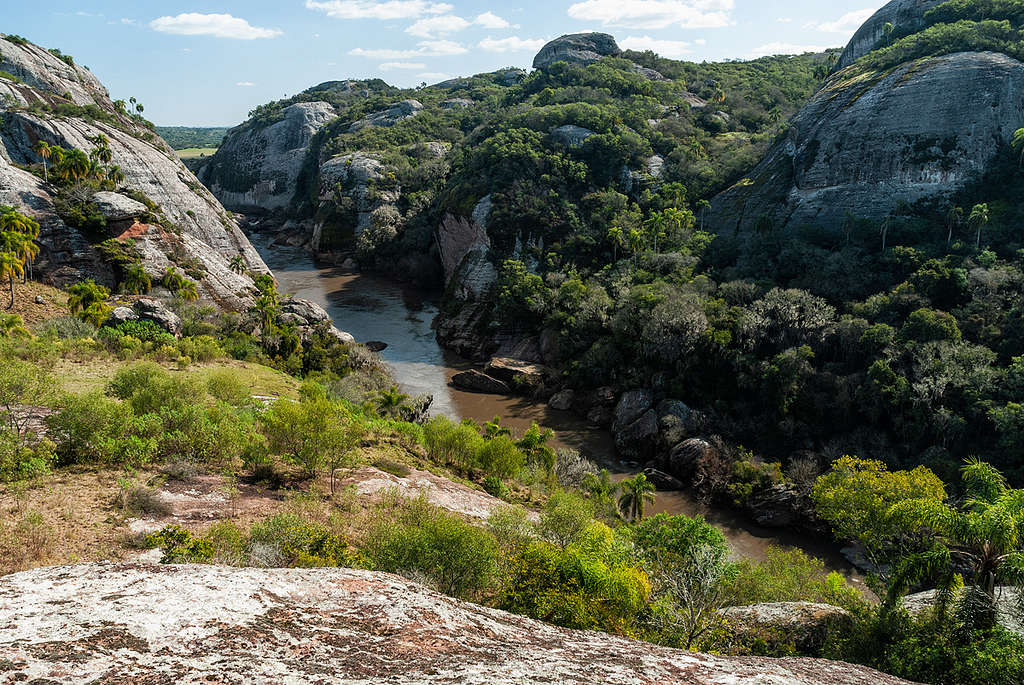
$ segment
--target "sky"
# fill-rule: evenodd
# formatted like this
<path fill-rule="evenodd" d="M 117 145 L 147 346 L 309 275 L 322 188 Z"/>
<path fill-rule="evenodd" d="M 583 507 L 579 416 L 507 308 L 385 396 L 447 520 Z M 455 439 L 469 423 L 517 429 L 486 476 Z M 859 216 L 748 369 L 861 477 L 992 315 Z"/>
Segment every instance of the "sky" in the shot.
<path fill-rule="evenodd" d="M 93 71 L 117 99 L 135 98 L 145 106 L 145 115 L 159 125 L 228 126 L 240 123 L 254 106 L 288 96 L 324 81 L 376 77 L 398 86 L 407 87 L 514 66 L 528 68 L 542 44 L 565 33 L 600 31 L 614 35 L 622 49 L 651 49 L 666 57 L 696 61 L 752 58 L 769 54 L 792 54 L 843 46 L 856 30 L 886 0 L 454 0 L 35 0 L 5 0 L 0 32 L 21 35 L 47 48 L 59 48 Z"/>

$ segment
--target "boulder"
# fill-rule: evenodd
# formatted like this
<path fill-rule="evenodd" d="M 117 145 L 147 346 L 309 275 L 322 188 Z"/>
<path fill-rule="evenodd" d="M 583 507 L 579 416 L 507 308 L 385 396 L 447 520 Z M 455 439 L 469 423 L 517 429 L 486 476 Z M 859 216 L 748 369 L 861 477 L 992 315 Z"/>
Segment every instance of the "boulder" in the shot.
<path fill-rule="evenodd" d="M 658 491 L 679 491 L 684 489 L 685 485 L 678 479 L 663 471 L 650 467 L 644 469 L 642 473 L 647 477 L 647 480 L 654 484 Z"/>
<path fill-rule="evenodd" d="M 451 98 L 441 102 L 440 105 L 441 109 L 451 110 L 452 109 L 464 109 L 473 106 L 474 102 L 472 100 L 464 98 Z"/>
<path fill-rule="evenodd" d="M 576 125 L 564 125 L 553 129 L 551 132 L 552 139 L 559 143 L 568 147 L 577 147 L 583 144 L 586 139 L 597 134 L 593 131 Z"/>
<path fill-rule="evenodd" d="M 502 381 L 511 387 L 537 388 L 543 385 L 545 379 L 551 371 L 542 365 L 527 361 L 507 358 L 496 357 L 487 362 L 484 370 L 486 374 Z"/>
<path fill-rule="evenodd" d="M 476 369 L 471 369 L 455 374 L 452 378 L 451 383 L 457 388 L 471 392 L 487 394 L 499 394 L 506 395 L 513 392 L 507 383 L 492 377 Z"/>
<path fill-rule="evenodd" d="M 1010 586 L 1000 586 L 995 589 L 997 618 L 998 626 L 1024 637 L 1024 621 L 1019 611 L 1021 590 Z M 901 601 L 901 605 L 912 615 L 917 616 L 934 607 L 936 600 L 936 590 L 931 590 L 906 595 Z"/>
<path fill-rule="evenodd" d="M 566 62 L 572 64 L 586 65 L 598 61 L 604 57 L 617 55 L 621 52 L 615 40 L 610 34 L 592 32 L 594 33 L 567 34 L 553 40 L 544 45 L 535 57 L 533 63 L 534 69 L 545 69 L 556 62 Z"/>
<path fill-rule="evenodd" d="M 657 437 L 658 425 L 656 414 L 653 410 L 648 410 L 631 423 L 625 426 L 620 426 L 617 417 L 612 429 L 616 446 L 620 455 L 631 459 L 642 460 L 650 457 L 654 450 L 653 438 Z"/>
<path fill-rule="evenodd" d="M 120 194 L 107 191 L 102 191 L 94 194 L 91 199 L 105 219 L 112 222 L 129 221 L 142 216 L 148 211 L 147 207 L 142 203 Z"/>
<path fill-rule="evenodd" d="M 794 644 L 805 650 L 814 650 L 824 644 L 830 632 L 838 630 L 848 630 L 853 626 L 854 618 L 846 609 L 827 604 L 806 602 L 778 602 L 730 607 L 721 610 L 720 614 L 726 618 L 733 633 L 740 639 L 779 645 Z"/>
<path fill-rule="evenodd" d="M 784 484 L 778 484 L 773 486 L 753 499 L 748 505 L 749 512 L 759 525 L 771 528 L 790 528 L 813 515 L 813 511 L 808 498 L 802 496 L 793 488 Z"/>
<path fill-rule="evenodd" d="M 323 332 L 339 342 L 350 344 L 356 341 L 351 334 L 340 330 L 334 326 L 330 316 L 323 307 L 316 303 L 302 298 L 288 297 L 282 299 L 280 303 L 280 313 L 282 320 L 295 325 L 303 342 L 308 343 L 316 332 Z"/>
<path fill-rule="evenodd" d="M 587 413 L 586 418 L 593 425 L 601 427 L 607 427 L 611 425 L 614 419 L 614 411 L 608 407 L 598 406 L 590 409 Z"/>
<path fill-rule="evenodd" d="M 574 391 L 570 389 L 566 389 L 556 393 L 548 400 L 548 406 L 553 409 L 561 411 L 567 411 L 571 409 L 575 401 L 576 396 Z"/>
<path fill-rule="evenodd" d="M 116 327 L 121 324 L 131 321 L 137 321 L 139 318 L 132 308 L 124 306 L 120 306 L 113 309 L 109 318 L 104 325 L 111 327 Z"/>
<path fill-rule="evenodd" d="M 756 682 L 766 685 L 899 685 L 905 682 L 865 667 L 817 659 L 729 658 L 674 649 L 598 632 L 567 629 L 446 596 L 398 576 L 365 570 L 336 568 L 296 569 L 233 568 L 225 566 L 92 563 L 36 569 L 0 577 L 0 646 L 6 678 L 12 682 L 83 683 L 334 683 L 352 685 L 359 683 L 501 685 L 548 682 L 566 685 L 648 683 L 698 684 Z"/>
<path fill-rule="evenodd" d="M 386 128 L 391 127 L 403 120 L 416 116 L 424 107 L 419 101 L 412 99 L 407 99 L 391 105 L 387 110 L 370 114 L 365 118 L 350 124 L 348 131 L 353 132 L 369 127 L 381 127 Z"/>
<path fill-rule="evenodd" d="M 151 321 L 176 337 L 180 336 L 183 324 L 179 316 L 166 307 L 161 301 L 151 298 L 139 298 L 133 305 L 133 310 L 138 319 Z"/>
<path fill-rule="evenodd" d="M 666 471 L 685 482 L 690 482 L 699 464 L 714 456 L 714 446 L 706 440 L 699 438 L 690 438 L 672 448 L 665 460 Z"/>
<path fill-rule="evenodd" d="M 652 407 L 653 399 L 651 392 L 645 389 L 635 389 L 623 393 L 615 407 L 614 416 L 615 431 L 623 429 L 634 422 Z M 651 411 L 656 431 L 657 428 L 657 416 Z"/>

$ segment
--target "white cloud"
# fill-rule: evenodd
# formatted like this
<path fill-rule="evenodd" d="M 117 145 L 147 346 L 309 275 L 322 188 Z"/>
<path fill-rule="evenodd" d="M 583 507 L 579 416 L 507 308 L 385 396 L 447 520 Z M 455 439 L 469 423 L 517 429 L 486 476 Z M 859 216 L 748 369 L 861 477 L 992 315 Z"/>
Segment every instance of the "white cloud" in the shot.
<path fill-rule="evenodd" d="M 420 19 L 404 30 L 405 32 L 415 36 L 430 38 L 436 36 L 463 30 L 471 25 L 468 21 L 460 17 L 453 15 L 438 16 Z"/>
<path fill-rule="evenodd" d="M 772 42 L 753 49 L 748 55 L 750 58 L 754 58 L 777 55 L 797 55 L 810 52 L 815 53 L 823 52 L 829 48 L 822 46 L 804 45 L 782 42 Z"/>
<path fill-rule="evenodd" d="M 656 39 L 648 35 L 642 36 L 629 36 L 618 42 L 623 49 L 638 51 L 651 50 L 664 57 L 673 58 L 680 58 L 693 52 L 688 42 Z"/>
<path fill-rule="evenodd" d="M 697 45 L 702 46 L 706 46 L 707 44 L 707 40 L 702 38 L 701 39 L 697 39 L 693 42 Z"/>
<path fill-rule="evenodd" d="M 474 23 L 488 29 L 500 29 L 509 28 L 510 26 L 509 22 L 501 17 L 489 11 L 481 14 L 475 19 Z"/>
<path fill-rule="evenodd" d="M 424 81 L 433 81 L 438 82 L 450 79 L 453 77 L 449 74 L 441 72 L 425 72 L 417 75 L 417 77 Z"/>
<path fill-rule="evenodd" d="M 347 53 L 351 55 L 377 59 L 398 60 L 420 57 L 436 57 L 457 55 L 467 53 L 467 49 L 458 43 L 447 40 L 420 41 L 416 50 L 376 49 L 354 48 Z"/>
<path fill-rule="evenodd" d="M 121 18 L 119 22 L 123 25 L 133 25 L 136 23 L 134 19 L 126 18 Z"/>
<path fill-rule="evenodd" d="M 256 85 L 255 83 L 247 81 L 236 82 L 236 87 L 252 87 Z"/>
<path fill-rule="evenodd" d="M 184 13 L 173 17 L 165 16 L 152 20 L 148 25 L 154 30 L 165 33 L 181 35 L 204 35 L 225 38 L 246 40 L 271 38 L 282 35 L 281 30 L 256 27 L 251 26 L 246 20 L 227 14 Z"/>
<path fill-rule="evenodd" d="M 851 35 L 855 32 L 876 12 L 876 9 L 868 8 L 847 13 L 838 19 L 830 22 L 812 23 L 807 27 L 821 31 Z"/>
<path fill-rule="evenodd" d="M 378 68 L 382 71 L 389 71 L 398 69 L 405 70 L 413 70 L 426 68 L 425 63 L 405 62 L 387 62 L 380 64 Z"/>
<path fill-rule="evenodd" d="M 792 23 L 793 21 L 794 20 L 790 17 L 781 17 L 776 20 L 780 23 Z"/>
<path fill-rule="evenodd" d="M 734 0 L 585 0 L 571 5 L 568 10 L 569 16 L 575 19 L 600 22 L 605 26 L 618 26 L 637 29 L 662 29 L 674 26 L 686 29 L 721 28 L 732 24 L 731 13 L 734 8 Z"/>
<path fill-rule="evenodd" d="M 537 51 L 547 42 L 543 39 L 523 39 L 513 36 L 502 39 L 493 39 L 489 37 L 480 41 L 479 47 L 487 51 L 500 53 L 531 51 Z"/>
<path fill-rule="evenodd" d="M 341 19 L 372 19 L 389 20 L 418 18 L 425 15 L 446 14 L 453 9 L 452 4 L 432 2 L 425 0 L 386 0 L 382 1 L 370 0 L 306 0 L 306 8 L 325 12 L 330 17 Z"/>

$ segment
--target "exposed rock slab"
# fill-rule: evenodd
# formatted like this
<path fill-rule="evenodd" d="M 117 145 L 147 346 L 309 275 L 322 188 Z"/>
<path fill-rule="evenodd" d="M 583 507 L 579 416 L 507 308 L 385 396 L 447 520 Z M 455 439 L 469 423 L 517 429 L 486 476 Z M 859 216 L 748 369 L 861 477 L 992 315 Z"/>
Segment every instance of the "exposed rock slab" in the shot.
<path fill-rule="evenodd" d="M 92 195 L 92 200 L 97 206 L 101 214 L 109 221 L 124 221 L 138 218 L 147 212 L 147 207 L 141 203 L 118 193 L 102 191 Z"/>
<path fill-rule="evenodd" d="M 459 601 L 392 575 L 349 569 L 256 569 L 194 565 L 88 564 L 37 569 L 0 578 L 0 651 L 9 665 L 5 677 L 61 683 L 111 682 L 354 683 L 410 683 L 516 684 L 527 682 L 710 685 L 756 682 L 760 685 L 895 685 L 906 682 L 863 667 L 815 659 L 724 658 L 670 649 L 598 633 L 562 629 L 519 616 Z"/>
<path fill-rule="evenodd" d="M 924 16 L 927 11 L 946 1 L 944 0 L 894 0 L 881 8 L 862 25 L 854 35 L 841 55 L 836 65 L 836 69 L 845 68 L 861 57 L 881 46 L 880 42 L 885 36 L 885 24 L 892 24 L 896 35 L 904 35 L 921 30 L 925 26 Z"/>
<path fill-rule="evenodd" d="M 612 35 L 596 33 L 567 34 L 555 39 L 544 45 L 535 57 L 533 67 L 537 69 L 544 69 L 557 62 L 561 61 L 573 64 L 589 64 L 597 61 L 606 56 L 618 55 L 621 51 Z"/>
<path fill-rule="evenodd" d="M 880 221 L 902 205 L 926 201 L 942 202 L 967 185 L 980 179 L 1024 119 L 1024 63 L 1002 54 L 969 52 L 946 55 L 904 64 L 883 75 L 856 75 L 856 67 L 836 73 L 794 119 L 785 140 L 776 145 L 744 181 L 719 195 L 714 201 L 708 224 L 722 237 L 739 234 L 741 241 L 758 231 L 783 232 L 807 225 L 840 236 L 846 216 Z"/>

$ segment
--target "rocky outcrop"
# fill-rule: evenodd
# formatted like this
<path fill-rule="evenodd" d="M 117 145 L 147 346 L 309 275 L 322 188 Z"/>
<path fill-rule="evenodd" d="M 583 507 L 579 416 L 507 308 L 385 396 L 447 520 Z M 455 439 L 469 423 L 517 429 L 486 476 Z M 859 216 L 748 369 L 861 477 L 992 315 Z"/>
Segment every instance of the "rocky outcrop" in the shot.
<path fill-rule="evenodd" d="M 327 123 L 336 117 L 335 109 L 327 102 L 299 102 L 284 109 L 280 120 L 266 126 L 250 122 L 230 131 L 215 155 L 199 169 L 199 177 L 226 206 L 237 211 L 270 211 L 289 207 L 295 194 L 297 181 L 312 137 Z"/>
<path fill-rule="evenodd" d="M 886 34 L 886 24 L 892 24 L 894 35 L 905 35 L 916 32 L 925 27 L 924 16 L 927 11 L 941 4 L 946 0 L 893 0 L 880 9 L 856 32 L 837 62 L 836 69 L 844 68 L 875 49 L 882 46 L 881 42 Z"/>
<path fill-rule="evenodd" d="M 400 192 L 398 188 L 378 188 L 377 184 L 385 178 L 385 166 L 374 154 L 360 152 L 347 154 L 331 158 L 320 166 L 320 199 L 322 203 L 331 201 L 333 194 L 338 189 L 343 196 L 350 198 L 355 216 L 355 225 L 349 228 L 356 237 L 370 226 L 372 213 L 375 209 L 388 205 L 394 206 L 398 201 Z"/>
<path fill-rule="evenodd" d="M 102 191 L 92 195 L 92 202 L 96 204 L 99 211 L 107 221 L 119 222 L 138 219 L 148 212 L 147 207 L 142 203 L 114 192 Z"/>
<path fill-rule="evenodd" d="M 836 73 L 792 121 L 786 139 L 776 145 L 746 179 L 716 197 L 707 223 L 721 236 L 739 235 L 741 240 L 757 232 L 788 231 L 805 225 L 840 236 L 846 217 L 880 221 L 906 203 L 941 202 L 982 177 L 1024 119 L 1024 101 L 1018 96 L 1024 87 L 1024 64 L 1000 53 L 953 53 L 904 64 L 883 74 L 859 74 L 856 66 Z"/>
<path fill-rule="evenodd" d="M 794 644 L 805 650 L 813 650 L 820 647 L 832 631 L 850 629 L 855 619 L 846 609 L 827 604 L 806 602 L 776 602 L 724 608 L 720 613 L 727 619 L 731 631 L 741 640 L 749 640 L 772 644 Z"/>
<path fill-rule="evenodd" d="M 505 382 L 476 369 L 470 369 L 453 375 L 451 382 L 454 387 L 467 391 L 488 394 L 500 394 L 504 395 L 511 394 L 511 387 Z"/>
<path fill-rule="evenodd" d="M 1021 599 L 1021 590 L 1007 586 L 996 587 L 997 624 L 1006 629 L 1024 637 L 1024 616 L 1020 613 Z M 919 615 L 934 608 L 936 600 L 936 590 L 929 590 L 908 595 L 901 600 L 901 606 L 912 615 Z"/>
<path fill-rule="evenodd" d="M 231 272 L 227 262 L 241 253 L 249 271 L 266 272 L 266 266 L 218 201 L 199 182 L 160 138 L 133 118 L 117 110 L 103 87 L 88 70 L 70 64 L 37 46 L 0 40 L 0 69 L 16 76 L 21 82 L 0 78 L 0 204 L 10 204 L 30 214 L 40 223 L 40 253 L 35 270 L 46 281 L 61 286 L 89 278 L 112 286 L 112 269 L 104 263 L 84 235 L 63 223 L 54 206 L 55 189 L 39 178 L 16 167 L 38 165 L 42 161 L 33 150 L 39 140 L 68 149 L 93 150 L 97 136 L 105 136 L 112 155 L 111 164 L 119 166 L 124 177 L 120 190 L 144 194 L 171 228 L 140 231 L 136 243 L 146 269 L 156 277 L 167 267 L 188 259 L 203 276 L 196 282 L 200 295 L 227 308 L 238 309 L 248 306 L 251 278 Z M 82 118 L 64 113 L 58 116 L 53 108 L 71 103 L 99 108 L 99 113 Z"/>
<path fill-rule="evenodd" d="M 496 357 L 488 361 L 484 370 L 487 374 L 502 381 L 511 387 L 523 390 L 536 389 L 543 385 L 546 378 L 551 374 L 551 370 L 539 364 L 525 360 Z"/>
<path fill-rule="evenodd" d="M 551 136 L 553 140 L 567 147 L 579 147 L 590 137 L 597 134 L 594 131 L 574 125 L 564 125 L 556 128 L 551 131 Z"/>
<path fill-rule="evenodd" d="M 564 35 L 549 42 L 538 52 L 533 62 L 533 67 L 537 69 L 544 69 L 557 62 L 567 62 L 571 64 L 589 64 L 597 61 L 604 57 L 617 55 L 621 52 L 614 38 L 610 35 L 602 33 L 582 33 Z"/>
<path fill-rule="evenodd" d="M 293 297 L 288 297 L 281 300 L 280 305 L 280 315 L 282 322 L 294 325 L 304 343 L 308 342 L 317 331 L 323 331 L 338 341 L 344 343 L 354 343 L 355 339 L 352 335 L 336 328 L 333 324 L 330 316 L 325 309 L 316 303 L 305 299 Z"/>
<path fill-rule="evenodd" d="M 423 108 L 423 104 L 416 100 L 410 99 L 393 104 L 386 110 L 372 114 L 351 124 L 348 131 L 353 132 L 369 127 L 391 127 L 404 120 L 416 116 Z"/>
<path fill-rule="evenodd" d="M 11 680 L 58 683 L 106 682 L 393 683 L 451 683 L 499 685 L 528 682 L 709 685 L 755 681 L 763 685 L 896 685 L 905 681 L 863 667 L 817 659 L 726 658 L 666 648 L 601 633 L 569 630 L 444 596 L 397 576 L 353 569 L 257 569 L 196 565 L 86 564 L 38 569 L 0 578 L 0 650 L 5 676 Z"/>
<path fill-rule="evenodd" d="M 152 298 L 138 298 L 129 306 L 120 306 L 114 309 L 105 325 L 115 327 L 123 323 L 142 320 L 151 322 L 178 338 L 182 332 L 183 323 L 180 317 L 166 307 L 160 302 Z"/>

